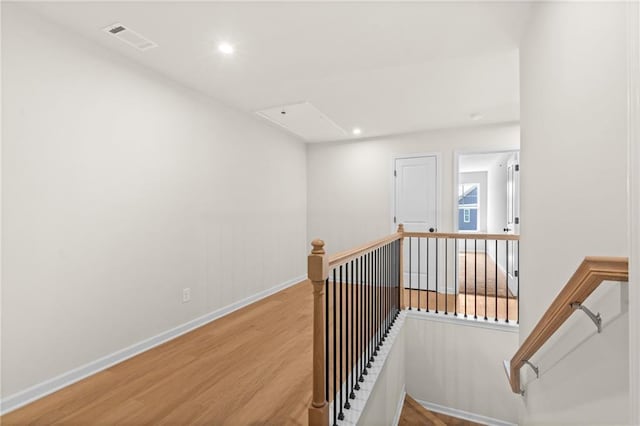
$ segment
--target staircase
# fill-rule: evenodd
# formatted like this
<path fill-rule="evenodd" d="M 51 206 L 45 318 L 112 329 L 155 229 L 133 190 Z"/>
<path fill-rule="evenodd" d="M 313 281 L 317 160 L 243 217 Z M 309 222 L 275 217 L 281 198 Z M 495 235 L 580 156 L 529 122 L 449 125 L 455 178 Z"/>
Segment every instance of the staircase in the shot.
<path fill-rule="evenodd" d="M 476 426 L 480 424 L 466 420 L 453 417 L 443 414 L 427 410 L 420 404 L 410 396 L 406 394 L 398 426 L 413 426 L 417 425 L 426 426 Z"/>

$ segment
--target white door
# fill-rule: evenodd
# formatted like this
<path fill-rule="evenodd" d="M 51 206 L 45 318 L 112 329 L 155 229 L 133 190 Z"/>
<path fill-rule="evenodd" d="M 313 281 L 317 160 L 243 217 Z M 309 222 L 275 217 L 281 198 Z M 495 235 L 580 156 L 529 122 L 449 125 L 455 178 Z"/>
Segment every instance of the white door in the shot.
<path fill-rule="evenodd" d="M 507 222 L 504 231 L 509 234 L 519 234 L 520 227 L 519 206 L 519 173 L 518 154 L 516 153 L 507 161 Z M 507 253 L 508 281 L 509 288 L 514 295 L 517 291 L 518 261 L 517 243 L 510 241 Z"/>
<path fill-rule="evenodd" d="M 432 155 L 419 157 L 396 159 L 394 174 L 395 178 L 394 217 L 394 226 L 402 222 L 407 232 L 433 232 L 437 230 L 438 195 L 437 166 L 437 157 Z M 427 248 L 427 241 L 414 238 L 410 241 L 407 237 L 405 241 L 405 274 L 404 279 L 405 287 L 424 290 L 436 288 L 435 277 L 436 246 L 433 240 Z"/>

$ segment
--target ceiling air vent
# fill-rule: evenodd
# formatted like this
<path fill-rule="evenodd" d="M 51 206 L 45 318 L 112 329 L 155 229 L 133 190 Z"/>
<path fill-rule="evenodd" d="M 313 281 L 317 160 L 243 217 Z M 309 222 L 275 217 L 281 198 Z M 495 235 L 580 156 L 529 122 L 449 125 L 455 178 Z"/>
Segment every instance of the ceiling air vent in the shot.
<path fill-rule="evenodd" d="M 108 33 L 131 46 L 132 46 L 139 50 L 144 51 L 158 46 L 157 44 L 129 28 L 121 24 L 117 23 L 104 28 L 104 31 Z"/>

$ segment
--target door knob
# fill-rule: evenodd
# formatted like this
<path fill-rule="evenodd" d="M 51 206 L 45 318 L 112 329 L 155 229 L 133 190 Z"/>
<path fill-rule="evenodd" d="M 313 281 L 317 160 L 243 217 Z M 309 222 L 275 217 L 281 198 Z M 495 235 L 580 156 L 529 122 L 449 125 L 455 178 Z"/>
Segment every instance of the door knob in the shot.
<path fill-rule="evenodd" d="M 436 229 L 432 227 L 430 229 L 429 227 L 429 232 L 433 233 L 434 231 L 435 233 Z"/>

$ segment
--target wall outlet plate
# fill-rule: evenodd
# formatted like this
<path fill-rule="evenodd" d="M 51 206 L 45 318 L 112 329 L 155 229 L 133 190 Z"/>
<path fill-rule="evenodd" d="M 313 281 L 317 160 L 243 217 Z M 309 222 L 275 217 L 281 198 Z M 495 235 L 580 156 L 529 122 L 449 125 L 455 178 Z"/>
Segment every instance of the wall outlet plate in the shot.
<path fill-rule="evenodd" d="M 183 291 L 182 298 L 182 302 L 185 303 L 189 302 L 191 299 L 191 289 L 189 288 L 184 288 Z"/>

